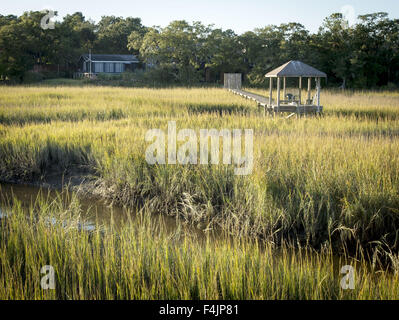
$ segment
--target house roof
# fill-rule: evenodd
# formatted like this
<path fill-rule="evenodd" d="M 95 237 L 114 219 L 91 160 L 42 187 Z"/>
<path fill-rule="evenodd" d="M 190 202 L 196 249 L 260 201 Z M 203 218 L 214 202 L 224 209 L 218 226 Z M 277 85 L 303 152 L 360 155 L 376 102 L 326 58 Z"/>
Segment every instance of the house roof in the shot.
<path fill-rule="evenodd" d="M 265 75 L 267 77 L 327 77 L 326 73 L 318 70 L 300 61 L 291 60 L 285 64 L 277 68 L 270 72 Z"/>
<path fill-rule="evenodd" d="M 136 56 L 132 55 L 109 54 L 91 54 L 91 60 L 94 62 L 98 61 L 99 62 L 118 62 L 133 63 L 137 63 L 139 62 Z M 85 60 L 89 60 L 89 54 L 83 54 L 82 56 Z"/>

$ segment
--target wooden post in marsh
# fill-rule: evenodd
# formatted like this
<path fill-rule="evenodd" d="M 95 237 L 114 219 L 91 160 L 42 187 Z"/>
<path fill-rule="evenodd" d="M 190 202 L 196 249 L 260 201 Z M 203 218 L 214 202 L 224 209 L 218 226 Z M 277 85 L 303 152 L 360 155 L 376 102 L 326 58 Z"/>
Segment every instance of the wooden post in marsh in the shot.
<path fill-rule="evenodd" d="M 280 112 L 280 77 L 277 77 L 277 112 Z"/>
<path fill-rule="evenodd" d="M 286 100 L 286 77 L 283 77 L 283 100 Z"/>
<path fill-rule="evenodd" d="M 273 78 L 269 78 L 269 103 L 268 108 L 271 108 L 272 107 L 272 103 L 273 99 L 272 101 L 273 89 Z M 266 105 L 265 107 L 265 112 L 266 110 Z"/>
<path fill-rule="evenodd" d="M 273 78 L 268 78 L 270 79 L 269 82 L 269 106 L 273 105 L 272 104 L 272 100 L 273 86 Z"/>
<path fill-rule="evenodd" d="M 298 97 L 299 103 L 297 104 L 301 105 L 301 101 L 302 87 L 302 77 L 299 77 L 299 92 Z"/>
<path fill-rule="evenodd" d="M 317 112 L 320 112 L 320 101 L 321 85 L 321 79 L 319 76 L 316 81 L 317 85 Z"/>
<path fill-rule="evenodd" d="M 307 100 L 306 104 L 309 105 L 311 104 L 311 77 L 308 77 L 308 81 L 307 96 Z"/>

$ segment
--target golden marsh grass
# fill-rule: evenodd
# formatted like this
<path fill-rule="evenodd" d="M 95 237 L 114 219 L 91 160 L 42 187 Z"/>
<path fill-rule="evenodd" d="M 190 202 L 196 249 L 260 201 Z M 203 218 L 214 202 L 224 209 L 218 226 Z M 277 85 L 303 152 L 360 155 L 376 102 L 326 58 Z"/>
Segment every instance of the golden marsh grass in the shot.
<path fill-rule="evenodd" d="M 25 182 L 38 181 L 56 168 L 62 173 L 78 167 L 86 170 L 91 179 L 90 192 L 132 208 L 145 208 L 152 213 L 167 214 L 180 217 L 182 221 L 204 229 L 218 228 L 241 239 L 235 246 L 222 241 L 201 247 L 190 240 L 173 246 L 162 232 L 154 238 L 152 222 L 147 222 L 143 238 L 136 238 L 135 226 L 127 225 L 121 236 L 95 234 L 93 243 L 88 240 L 91 236 L 71 230 L 73 237 L 61 228 L 46 229 L 44 223 L 34 228 L 20 214 L 3 224 L 5 232 L 1 241 L 2 281 L 12 278 L 18 289 L 0 292 L 0 296 L 6 298 L 24 297 L 45 298 L 31 278 L 24 278 L 27 268 L 36 268 L 43 262 L 53 259 L 59 242 L 71 241 L 72 247 L 63 247 L 58 259 L 70 258 L 59 280 L 70 284 L 55 294 L 57 298 L 127 298 L 276 299 L 396 298 L 398 290 L 397 271 L 397 237 L 399 222 L 399 92 L 322 92 L 325 117 L 296 119 L 268 118 L 252 103 L 221 89 L 194 88 L 152 89 L 97 87 L 61 87 L 0 87 L 0 176 L 1 180 Z M 175 120 L 178 129 L 254 129 L 254 169 L 251 175 L 243 177 L 234 176 L 232 166 L 217 166 L 147 165 L 144 155 L 147 144 L 144 139 L 147 130 L 157 128 L 166 130 L 169 120 Z M 349 293 L 339 289 L 339 272 L 333 270 L 332 254 L 358 255 L 361 273 L 357 290 Z M 298 246 L 296 253 L 269 260 L 268 255 L 287 243 L 294 243 Z M 368 257 L 374 255 L 390 272 L 367 271 Z M 303 259 L 300 247 L 315 251 L 311 258 Z M 266 243 L 266 253 L 261 253 L 255 243 Z M 32 242 L 39 243 L 27 251 L 21 249 Z M 15 234 L 26 234 L 19 243 Z M 85 270 L 83 279 L 78 279 L 79 270 Z M 27 262 L 23 271 L 20 264 L 24 258 Z M 265 95 L 267 90 L 252 90 Z M 51 209 L 52 214 L 59 214 L 60 210 Z M 139 264 L 132 263 L 138 254 Z M 43 249 L 44 244 L 56 247 Z M 36 258 L 26 259 L 31 254 Z"/>

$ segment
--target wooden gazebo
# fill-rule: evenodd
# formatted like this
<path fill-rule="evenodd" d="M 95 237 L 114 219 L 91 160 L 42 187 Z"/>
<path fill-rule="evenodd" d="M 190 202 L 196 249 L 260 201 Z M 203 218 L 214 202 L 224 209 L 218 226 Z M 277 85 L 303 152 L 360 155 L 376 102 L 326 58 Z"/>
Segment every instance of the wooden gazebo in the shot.
<path fill-rule="evenodd" d="M 326 74 L 300 61 L 290 61 L 265 75 L 270 81 L 268 102 L 265 107 L 268 112 L 274 115 L 281 112 L 286 112 L 290 113 L 289 117 L 296 114 L 298 115 L 310 113 L 318 114 L 322 112 L 323 108 L 320 104 L 321 78 L 327 78 Z M 286 88 L 286 78 L 299 78 L 298 95 L 299 96 L 287 95 Z M 303 104 L 301 95 L 302 91 L 302 82 L 303 78 L 308 78 L 307 89 L 307 97 Z M 277 78 L 277 96 L 276 100 L 273 100 L 273 83 L 274 78 Z M 312 85 L 312 78 L 315 78 L 316 82 L 316 94 L 313 98 L 311 97 Z M 281 99 L 281 78 L 283 81 L 283 99 Z"/>

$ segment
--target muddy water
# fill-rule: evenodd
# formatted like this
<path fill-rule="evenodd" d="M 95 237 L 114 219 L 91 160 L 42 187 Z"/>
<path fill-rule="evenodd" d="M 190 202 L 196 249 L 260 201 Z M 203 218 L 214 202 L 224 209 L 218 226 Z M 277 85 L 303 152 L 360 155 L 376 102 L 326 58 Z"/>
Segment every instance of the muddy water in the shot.
<path fill-rule="evenodd" d="M 21 203 L 22 207 L 27 209 L 31 207 L 40 196 L 47 201 L 51 201 L 61 197 L 64 204 L 68 204 L 71 200 L 72 194 L 65 191 L 61 194 L 60 191 L 28 185 L 4 183 L 0 183 L 0 218 L 13 213 L 9 203 L 16 199 Z M 110 225 L 111 221 L 111 216 L 114 223 L 118 228 L 120 226 L 129 219 L 133 220 L 138 219 L 138 215 L 127 208 L 114 205 L 111 206 L 100 200 L 89 198 L 84 198 L 80 197 L 79 201 L 82 214 L 82 220 L 86 222 L 82 227 L 87 230 L 91 230 L 95 229 L 97 225 L 104 226 Z M 178 228 L 182 228 L 190 233 L 194 233 L 200 237 L 204 237 L 204 233 L 200 230 L 196 228 L 182 225 L 174 217 L 155 215 L 154 213 L 154 218 L 158 219 L 165 227 L 168 233 L 174 233 Z"/>
<path fill-rule="evenodd" d="M 27 209 L 31 207 L 37 200 L 40 195 L 48 201 L 54 200 L 62 195 L 62 200 L 66 206 L 71 198 L 72 194 L 64 191 L 62 194 L 58 191 L 29 185 L 25 185 L 4 183 L 0 183 L 0 219 L 5 216 L 12 213 L 10 206 L 10 201 L 15 198 L 21 203 L 22 207 Z M 82 212 L 81 216 L 86 223 L 80 227 L 86 230 L 93 230 L 98 226 L 108 226 L 111 222 L 111 216 L 117 228 L 123 225 L 129 218 L 134 222 L 139 216 L 130 210 L 119 206 L 110 206 L 100 200 L 87 198 L 79 198 L 80 207 Z M 171 235 L 175 234 L 179 230 L 180 235 L 193 237 L 198 241 L 198 245 L 205 244 L 207 239 L 212 241 L 216 241 L 220 240 L 233 242 L 234 237 L 224 235 L 220 230 L 216 230 L 205 232 L 193 226 L 182 225 L 176 218 L 154 214 L 154 219 L 165 226 L 165 230 Z M 335 272 L 339 273 L 339 268 L 350 263 L 342 261 L 340 256 L 334 254 L 333 261 L 333 265 Z M 277 247 L 271 258 L 277 261 L 281 258 L 281 253 Z M 287 253 L 295 255 L 295 249 L 288 249 Z M 262 252 L 264 248 L 260 242 L 260 251 Z M 369 268 L 371 271 L 371 264 Z"/>

